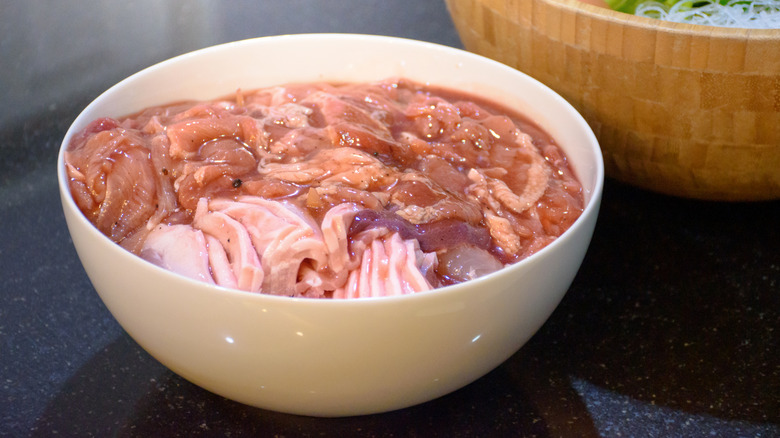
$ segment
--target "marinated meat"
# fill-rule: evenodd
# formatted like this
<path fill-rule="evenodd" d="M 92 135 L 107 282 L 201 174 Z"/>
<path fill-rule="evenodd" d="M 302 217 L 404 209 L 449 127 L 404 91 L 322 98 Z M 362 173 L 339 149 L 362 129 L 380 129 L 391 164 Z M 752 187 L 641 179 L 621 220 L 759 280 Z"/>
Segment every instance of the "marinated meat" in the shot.
<path fill-rule="evenodd" d="M 399 295 L 427 290 L 480 277 L 537 252 L 570 227 L 583 211 L 583 193 L 562 151 L 550 137 L 523 117 L 496 104 L 461 92 L 433 87 L 399 78 L 371 83 L 341 84 L 294 84 L 240 92 L 209 102 L 181 102 L 148 109 L 127 117 L 97 119 L 71 141 L 65 157 L 73 198 L 86 217 L 109 238 L 151 262 L 191 278 L 248 291 L 291 296 L 347 298 Z"/>

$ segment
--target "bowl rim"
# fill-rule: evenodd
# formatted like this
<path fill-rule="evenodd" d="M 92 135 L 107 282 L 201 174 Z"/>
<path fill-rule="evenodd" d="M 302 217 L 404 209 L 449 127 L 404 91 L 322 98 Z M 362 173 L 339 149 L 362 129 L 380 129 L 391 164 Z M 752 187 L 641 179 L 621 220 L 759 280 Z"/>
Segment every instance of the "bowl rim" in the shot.
<path fill-rule="evenodd" d="M 731 27 L 686 23 L 681 23 L 638 16 L 583 2 L 579 0 L 532 0 L 537 4 L 541 3 L 564 9 L 587 16 L 592 19 L 626 26 L 639 29 L 651 30 L 684 36 L 739 40 L 780 40 L 780 29 L 762 29 Z"/>
<path fill-rule="evenodd" d="M 598 216 L 605 178 L 604 158 L 595 135 L 580 112 L 556 92 L 546 85 L 523 72 L 491 59 L 462 49 L 431 42 L 392 36 L 350 33 L 301 33 L 255 37 L 218 44 L 180 54 L 148 66 L 122 79 L 101 93 L 83 108 L 72 122 L 62 139 L 58 150 L 57 163 L 57 177 L 62 206 L 73 211 L 78 221 L 85 225 L 88 233 L 132 263 L 142 263 L 164 275 L 171 275 L 195 288 L 205 288 L 239 298 L 281 303 L 304 303 L 308 306 L 366 306 L 392 302 L 436 299 L 441 296 L 452 295 L 481 283 L 490 281 L 524 265 L 532 264 L 559 246 L 579 229 L 585 226 L 586 218 Z M 591 145 L 595 165 L 593 171 L 593 187 L 583 193 L 585 204 L 581 214 L 570 227 L 546 246 L 528 257 L 488 275 L 464 282 L 412 294 L 396 296 L 369 297 L 354 299 L 321 299 L 250 292 L 207 283 L 184 276 L 153 264 L 123 248 L 101 232 L 88 220 L 77 206 L 69 188 L 64 156 L 70 141 L 83 127 L 76 129 L 76 125 L 93 106 L 115 90 L 123 87 L 137 77 L 153 73 L 153 71 L 182 60 L 241 45 L 250 45 L 258 41 L 270 41 L 285 39 L 309 39 L 366 40 L 420 46 L 426 50 L 443 51 L 491 65 L 495 68 L 507 70 L 528 82 L 530 86 L 541 89 L 560 105 L 569 109 L 578 124 L 584 129 L 587 139 L 584 143 Z"/>

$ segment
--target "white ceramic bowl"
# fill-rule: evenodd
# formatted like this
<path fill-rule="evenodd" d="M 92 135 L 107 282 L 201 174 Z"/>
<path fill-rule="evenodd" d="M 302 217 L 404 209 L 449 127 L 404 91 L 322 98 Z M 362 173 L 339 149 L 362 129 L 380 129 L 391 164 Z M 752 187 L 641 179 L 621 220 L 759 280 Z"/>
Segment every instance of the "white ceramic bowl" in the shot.
<path fill-rule="evenodd" d="M 185 99 L 210 99 L 245 89 L 299 81 L 367 81 L 399 76 L 477 93 L 520 110 L 548 131 L 564 149 L 585 190 L 586 207 L 580 219 L 556 241 L 528 259 L 478 280 L 404 297 L 351 300 L 313 300 L 255 294 L 211 286 L 165 271 L 123 250 L 94 228 L 79 211 L 68 190 L 62 150 L 58 162 L 59 184 L 64 212 L 72 239 L 88 276 L 108 309 L 132 338 L 164 365 L 191 382 L 220 395 L 253 406 L 290 413 L 319 416 L 341 416 L 375 413 L 407 407 L 447 394 L 483 376 L 517 351 L 544 323 L 568 289 L 586 252 L 596 222 L 603 181 L 603 162 L 596 139 L 585 121 L 566 101 L 535 80 L 504 65 L 464 51 L 423 42 L 379 36 L 325 34 L 268 37 L 225 44 L 176 57 L 135 74 L 103 93 L 78 116 L 64 138 L 63 149 L 73 135 L 98 116 L 123 116 L 149 106 Z"/>

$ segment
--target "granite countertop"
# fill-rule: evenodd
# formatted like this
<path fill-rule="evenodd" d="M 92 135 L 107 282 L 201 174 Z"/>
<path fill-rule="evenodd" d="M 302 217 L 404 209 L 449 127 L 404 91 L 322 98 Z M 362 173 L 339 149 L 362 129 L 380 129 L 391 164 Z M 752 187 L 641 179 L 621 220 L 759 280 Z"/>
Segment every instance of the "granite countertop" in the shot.
<path fill-rule="evenodd" d="M 399 411 L 362 417 L 325 419 L 287 415 L 244 406 L 202 390 L 167 370 L 130 339 L 102 304 L 81 267 L 67 231 L 59 200 L 55 171 L 56 155 L 63 135 L 80 110 L 105 89 L 134 72 L 175 55 L 219 43 L 263 35 L 315 32 L 369 33 L 407 37 L 461 47 L 443 2 L 436 0 L 349 0 L 181 1 L 34 2 L 11 0 L 0 5 L 0 169 L 0 436 L 395 436 L 400 437 L 571 436 L 780 437 L 780 202 L 720 203 L 686 200 L 650 193 L 608 179 L 594 239 L 573 285 L 551 318 L 520 351 L 480 380 L 437 400 Z"/>

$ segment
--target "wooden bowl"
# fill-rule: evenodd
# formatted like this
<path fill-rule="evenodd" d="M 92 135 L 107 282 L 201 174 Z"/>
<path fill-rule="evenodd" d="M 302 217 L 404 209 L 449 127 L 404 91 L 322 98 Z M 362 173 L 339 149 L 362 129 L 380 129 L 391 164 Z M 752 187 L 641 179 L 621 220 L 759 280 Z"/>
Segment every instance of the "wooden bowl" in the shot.
<path fill-rule="evenodd" d="M 780 199 L 780 30 L 750 30 L 674 23 L 634 16 L 587 4 L 578 0 L 446 0 L 448 9 L 466 49 L 497 60 L 529 74 L 558 92 L 579 110 L 594 130 L 602 147 L 608 176 L 649 190 L 688 198 L 735 201 Z"/>

